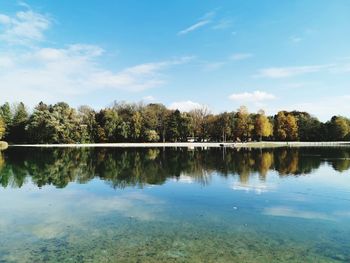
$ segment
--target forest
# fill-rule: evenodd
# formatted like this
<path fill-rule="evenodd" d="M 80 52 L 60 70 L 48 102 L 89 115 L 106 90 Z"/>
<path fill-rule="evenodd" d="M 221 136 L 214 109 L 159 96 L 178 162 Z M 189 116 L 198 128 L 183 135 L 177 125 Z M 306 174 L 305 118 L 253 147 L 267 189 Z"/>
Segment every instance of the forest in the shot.
<path fill-rule="evenodd" d="M 46 144 L 74 143 L 157 142 L 175 142 L 196 141 L 200 142 L 247 141 L 350 141 L 350 120 L 342 116 L 333 116 L 328 122 L 322 122 L 307 112 L 295 111 L 281 111 L 272 116 L 267 116 L 263 110 L 251 114 L 246 107 L 242 106 L 236 111 L 213 114 L 205 107 L 182 113 L 178 110 L 171 110 L 161 104 L 153 103 L 149 104 L 135 103 L 115 102 L 110 106 L 97 111 L 88 106 L 81 106 L 76 109 L 63 102 L 49 105 L 41 102 L 30 112 L 23 102 L 11 105 L 7 102 L 0 106 L 0 139 L 14 144 L 19 143 Z"/>

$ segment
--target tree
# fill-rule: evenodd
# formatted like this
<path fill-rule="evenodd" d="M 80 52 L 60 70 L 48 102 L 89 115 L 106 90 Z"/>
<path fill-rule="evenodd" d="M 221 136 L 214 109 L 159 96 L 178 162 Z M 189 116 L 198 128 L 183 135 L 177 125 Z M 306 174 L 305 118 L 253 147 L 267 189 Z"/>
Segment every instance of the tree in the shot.
<path fill-rule="evenodd" d="M 287 136 L 288 140 L 297 140 L 298 138 L 298 127 L 296 118 L 293 115 L 289 114 L 287 116 L 286 122 L 286 126 Z"/>
<path fill-rule="evenodd" d="M 285 127 L 286 119 L 285 112 L 278 112 L 274 119 L 274 135 L 275 139 L 284 141 L 285 140 L 287 139 L 287 133 Z"/>
<path fill-rule="evenodd" d="M 168 116 L 167 129 L 167 137 L 170 141 L 174 141 L 174 142 L 178 141 L 178 140 L 180 136 L 180 131 L 181 115 L 179 110 L 175 110 Z"/>
<path fill-rule="evenodd" d="M 131 118 L 131 137 L 136 141 L 138 141 L 140 139 L 142 131 L 142 116 L 140 112 L 139 111 L 135 111 L 137 112 L 134 112 Z"/>
<path fill-rule="evenodd" d="M 191 125 L 193 128 L 193 135 L 194 137 L 198 137 L 199 141 L 202 141 L 207 138 L 208 132 L 208 128 L 209 128 L 206 124 L 206 120 L 210 112 L 209 108 L 205 106 L 200 107 L 202 108 L 195 109 L 189 112 L 189 114 L 191 118 Z"/>
<path fill-rule="evenodd" d="M 88 141 L 87 136 L 88 138 L 86 127 L 81 121 L 75 109 L 71 108 L 68 104 L 61 102 L 54 105 L 47 105 L 43 103 L 39 103 L 30 117 L 29 122 L 26 128 L 29 135 L 29 140 L 38 143 L 79 143 Z"/>
<path fill-rule="evenodd" d="M 5 122 L 4 122 L 2 117 L 0 117 L 0 139 L 2 139 L 5 134 Z"/>
<path fill-rule="evenodd" d="M 281 111 L 275 116 L 274 123 L 274 133 L 275 139 L 284 141 L 287 140 L 297 140 L 298 138 L 298 127 L 296 118 L 291 114 L 287 112 L 283 111 Z"/>
<path fill-rule="evenodd" d="M 10 126 L 9 127 L 9 136 L 8 140 L 15 143 L 22 143 L 26 141 L 26 132 L 25 127 L 27 123 L 29 114 L 28 113 L 26 108 L 23 102 L 14 105 L 14 112 L 12 121 Z"/>
<path fill-rule="evenodd" d="M 264 111 L 262 110 L 261 109 L 255 117 L 254 126 L 254 132 L 255 134 L 259 139 L 261 141 L 263 137 L 267 137 L 271 136 L 273 132 L 273 128 L 272 125 L 269 120 L 266 116 Z"/>
<path fill-rule="evenodd" d="M 56 129 L 59 123 L 53 114 L 49 111 L 49 107 L 45 104 L 41 102 L 35 108 L 28 122 L 26 129 L 28 133 L 28 140 L 33 143 L 59 143 L 59 138 L 58 140 Z"/>
<path fill-rule="evenodd" d="M 333 116 L 328 126 L 329 126 L 329 135 L 331 140 L 344 140 L 348 134 L 349 134 L 350 130 L 349 120 L 344 117 L 340 116 Z"/>
<path fill-rule="evenodd" d="M 96 115 L 97 122 L 100 128 L 98 128 L 98 136 L 100 137 L 100 141 L 105 140 L 109 142 L 116 142 L 118 139 L 117 130 L 119 126 L 120 128 L 121 122 L 121 120 L 118 114 L 115 110 L 110 108 L 107 108 L 102 110 Z"/>
<path fill-rule="evenodd" d="M 235 137 L 240 139 L 241 140 L 247 140 L 251 137 L 252 129 L 253 131 L 254 127 L 252 124 L 250 116 L 247 107 L 243 106 L 241 106 L 235 115 L 234 120 L 234 125 Z"/>
<path fill-rule="evenodd" d="M 221 127 L 222 137 L 222 139 L 225 143 L 230 136 L 231 136 L 232 130 L 232 125 L 233 121 L 232 114 L 225 112 L 218 116 L 218 127 Z"/>
<path fill-rule="evenodd" d="M 11 125 L 12 121 L 12 115 L 10 106 L 11 105 L 7 102 L 0 107 L 0 116 L 3 120 L 6 132 L 5 130 L 5 132 L 4 136 L 8 135 L 9 129 Z"/>
<path fill-rule="evenodd" d="M 81 141 L 84 142 L 94 142 L 96 138 L 97 136 L 98 138 L 98 131 L 97 133 L 98 126 L 96 120 L 96 112 L 90 107 L 85 105 L 78 107 L 78 115 L 80 126 L 80 127 L 84 133 L 82 135 Z"/>
<path fill-rule="evenodd" d="M 322 123 L 316 118 L 305 112 L 301 112 L 297 118 L 298 119 L 297 123 L 299 128 L 298 132 L 300 140 L 303 141 L 318 141 L 323 140 L 325 139 L 325 135 L 323 131 L 322 130 Z"/>
<path fill-rule="evenodd" d="M 147 130 L 145 133 L 146 141 L 151 142 L 155 142 L 159 141 L 159 136 L 155 130 Z"/>
<path fill-rule="evenodd" d="M 166 133 L 167 119 L 170 112 L 163 104 L 159 104 L 151 103 L 142 109 L 143 122 L 145 127 L 144 128 L 145 131 L 150 130 L 155 130 L 160 137 L 160 138 L 164 143 L 166 139 Z"/>
<path fill-rule="evenodd" d="M 181 112 L 178 126 L 179 134 L 179 139 L 182 141 L 187 141 L 187 137 L 189 137 L 192 133 L 191 118 L 188 113 L 182 113 Z"/>

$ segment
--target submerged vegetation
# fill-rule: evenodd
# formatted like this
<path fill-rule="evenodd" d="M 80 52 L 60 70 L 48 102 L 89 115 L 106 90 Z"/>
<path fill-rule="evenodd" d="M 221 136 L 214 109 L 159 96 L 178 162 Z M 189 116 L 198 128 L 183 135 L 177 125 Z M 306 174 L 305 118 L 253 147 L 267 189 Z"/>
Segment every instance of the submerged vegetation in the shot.
<path fill-rule="evenodd" d="M 161 104 L 150 104 L 146 105 L 140 104 L 116 103 L 109 107 L 97 111 L 87 106 L 82 106 L 77 109 L 72 108 L 66 103 L 62 102 L 51 105 L 40 102 L 30 114 L 23 103 L 18 103 L 11 107 L 9 103 L 3 104 L 0 108 L 0 138 L 12 143 L 91 143 L 114 142 L 161 142 L 193 141 L 244 141 L 259 140 L 282 141 L 327 141 L 350 140 L 350 120 L 341 116 L 335 116 L 325 123 L 321 122 L 307 112 L 291 111 L 280 111 L 274 116 L 267 116 L 262 110 L 257 113 L 249 113 L 247 108 L 242 106 L 235 112 L 226 112 L 218 114 L 213 114 L 205 107 L 187 112 L 181 112 L 177 110 L 170 110 Z"/>
<path fill-rule="evenodd" d="M 289 148 L 242 150 L 213 148 L 205 150 L 200 148 L 191 150 L 187 148 L 131 148 L 127 149 L 111 148 L 26 148 L 11 148 L 0 154 L 0 187 L 21 187 L 29 178 L 37 186 L 53 185 L 59 188 L 63 188 L 71 182 L 85 183 L 97 177 L 105 181 L 115 188 L 123 188 L 129 186 L 135 186 L 142 187 L 148 184 L 163 184 L 167 179 L 174 178 L 180 179 L 184 176 L 205 186 L 209 182 L 213 171 L 224 177 L 236 176 L 241 183 L 247 183 L 253 174 L 259 174 L 260 180 L 265 180 L 269 171 L 273 170 L 278 172 L 279 176 L 296 176 L 308 174 L 319 168 L 324 163 L 328 163 L 335 171 L 343 172 L 350 169 L 350 148 Z"/>

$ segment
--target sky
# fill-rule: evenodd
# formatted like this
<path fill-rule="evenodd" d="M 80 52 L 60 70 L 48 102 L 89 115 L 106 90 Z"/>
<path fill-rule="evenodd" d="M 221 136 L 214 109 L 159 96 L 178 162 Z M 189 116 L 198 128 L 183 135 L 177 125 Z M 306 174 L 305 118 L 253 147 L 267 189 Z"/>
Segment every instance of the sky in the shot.
<path fill-rule="evenodd" d="M 154 0 L 144 1 L 134 0 L 124 1 L 74 0 L 47 1 L 41 0 L 26 1 L 0 0 L 0 103 L 24 101 L 31 109 L 41 101 L 48 103 L 66 101 L 72 106 L 89 105 L 97 109 L 108 106 L 114 101 L 161 103 L 172 109 L 189 110 L 206 105 L 214 113 L 237 110 L 243 104 L 253 113 L 263 108 L 269 115 L 281 110 L 296 110 L 307 111 L 324 121 L 335 115 L 350 116 L 350 0 L 291 0 L 287 1 L 273 0 L 231 0 L 225 1 L 186 0 L 168 1 Z"/>

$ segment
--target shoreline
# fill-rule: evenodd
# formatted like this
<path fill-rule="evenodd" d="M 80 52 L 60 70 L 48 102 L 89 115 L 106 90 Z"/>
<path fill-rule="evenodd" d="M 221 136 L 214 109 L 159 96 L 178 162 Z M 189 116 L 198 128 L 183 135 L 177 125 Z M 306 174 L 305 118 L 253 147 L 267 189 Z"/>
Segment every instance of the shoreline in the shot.
<path fill-rule="evenodd" d="M 340 147 L 350 146 L 350 142 L 343 141 L 333 142 L 281 142 L 263 141 L 261 142 L 248 142 L 242 143 L 224 142 L 176 142 L 154 143 L 99 143 L 77 144 L 17 144 L 9 145 L 9 147 L 49 147 L 56 148 L 73 147 L 77 148 L 92 147 L 133 148 L 133 147 L 137 148 L 147 147 L 145 148 L 158 147 L 184 147 L 193 148 L 198 147 L 215 148 L 219 147 L 236 148 L 264 148 L 287 147 Z"/>

